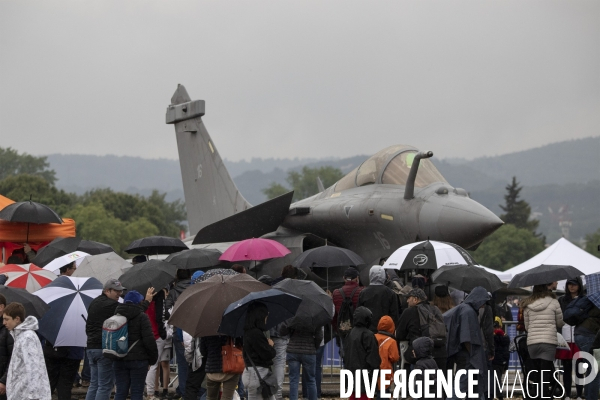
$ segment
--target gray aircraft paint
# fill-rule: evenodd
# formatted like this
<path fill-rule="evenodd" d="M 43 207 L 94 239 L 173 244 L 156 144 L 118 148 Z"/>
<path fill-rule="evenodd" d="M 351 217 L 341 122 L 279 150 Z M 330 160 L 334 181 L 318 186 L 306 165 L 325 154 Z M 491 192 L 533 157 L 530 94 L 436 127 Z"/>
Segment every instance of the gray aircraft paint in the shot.
<path fill-rule="evenodd" d="M 374 183 L 335 192 L 337 183 L 316 195 L 291 204 L 290 211 L 277 230 L 262 236 L 281 242 L 291 250 L 291 254 L 283 258 L 257 264 L 254 272 L 257 276 L 267 274 L 273 277 L 279 276 L 282 266 L 291 262 L 304 250 L 326 244 L 341 246 L 356 252 L 368 263 L 361 271 L 361 279 L 367 284 L 368 267 L 391 255 L 399 246 L 419 240 L 431 239 L 455 243 L 466 248 L 477 246 L 486 237 L 502 225 L 502 221 L 490 211 L 470 198 L 464 189 L 454 188 L 445 182 L 434 182 L 423 187 L 414 187 L 414 197 L 405 199 L 405 185 L 383 184 L 382 179 L 384 172 L 393 159 L 401 153 L 415 153 L 419 151 L 408 145 L 390 154 L 383 164 Z M 210 224 L 214 230 L 222 219 L 230 217 L 251 207 L 236 187 L 202 121 L 204 114 L 204 101 L 192 101 L 183 86 L 179 85 L 167 110 L 166 122 L 175 126 L 190 232 L 194 234 Z M 312 279 L 323 285 L 325 271 L 307 271 Z M 342 270 L 329 272 L 330 282 L 340 283 Z M 356 174 L 356 169 L 347 175 Z"/>

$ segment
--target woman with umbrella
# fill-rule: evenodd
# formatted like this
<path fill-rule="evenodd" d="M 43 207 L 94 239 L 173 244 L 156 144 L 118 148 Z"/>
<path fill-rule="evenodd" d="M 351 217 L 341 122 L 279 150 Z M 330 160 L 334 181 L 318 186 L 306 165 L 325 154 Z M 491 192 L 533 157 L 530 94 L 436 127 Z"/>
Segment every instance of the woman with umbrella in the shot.
<path fill-rule="evenodd" d="M 223 346 L 225 346 L 231 341 L 235 347 L 242 348 L 241 343 L 231 337 L 223 335 L 217 335 L 205 337 L 201 339 L 201 354 L 205 355 L 204 361 L 206 364 L 206 376 L 207 400 L 218 400 L 221 387 L 222 386 L 221 400 L 232 400 L 233 395 L 241 375 L 236 373 L 224 371 L 223 356 Z"/>
<path fill-rule="evenodd" d="M 522 304 L 525 328 L 528 333 L 527 340 L 528 351 L 531 361 L 531 366 L 530 371 L 537 370 L 534 380 L 538 382 L 539 391 L 538 396 L 543 396 L 547 398 L 550 396 L 548 385 L 543 385 L 542 378 L 551 376 L 554 369 L 553 363 L 555 359 L 556 348 L 558 344 L 556 332 L 557 328 L 561 328 L 564 324 L 561 308 L 555 296 L 549 289 L 549 284 L 542 284 L 538 285 L 534 285 L 532 295 L 524 300 Z M 544 378 L 548 384 L 547 378 Z"/>
<path fill-rule="evenodd" d="M 265 336 L 267 317 L 268 319 L 268 311 L 267 306 L 259 302 L 255 302 L 249 307 L 245 322 L 243 339 L 244 345 L 243 353 L 246 366 L 243 373 L 242 378 L 243 383 L 248 391 L 248 400 L 259 400 L 263 398 L 259 392 L 260 382 L 258 375 L 260 373 L 260 379 L 264 379 L 269 372 L 276 354 L 273 341 Z M 274 399 L 273 395 L 270 399 Z"/>

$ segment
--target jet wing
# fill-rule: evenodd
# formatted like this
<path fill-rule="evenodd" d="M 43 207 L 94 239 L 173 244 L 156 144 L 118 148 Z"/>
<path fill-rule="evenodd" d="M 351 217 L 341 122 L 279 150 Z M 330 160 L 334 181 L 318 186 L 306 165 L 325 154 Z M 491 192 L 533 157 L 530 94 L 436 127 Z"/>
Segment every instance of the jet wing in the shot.
<path fill-rule="evenodd" d="M 223 242 L 233 242 L 251 238 L 258 238 L 268 233 L 276 231 L 281 224 L 288 213 L 292 201 L 293 191 L 290 192 L 240 212 L 204 227 L 197 233 L 192 244 L 199 244 Z"/>

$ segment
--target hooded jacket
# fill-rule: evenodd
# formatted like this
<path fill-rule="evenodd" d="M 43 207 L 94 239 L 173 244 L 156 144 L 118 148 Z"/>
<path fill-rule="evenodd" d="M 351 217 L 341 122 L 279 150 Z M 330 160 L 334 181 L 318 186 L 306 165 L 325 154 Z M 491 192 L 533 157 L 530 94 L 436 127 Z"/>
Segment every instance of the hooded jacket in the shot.
<path fill-rule="evenodd" d="M 380 369 L 393 369 L 393 364 L 397 362 L 400 358 L 398 350 L 398 346 L 396 340 L 394 339 L 395 325 L 391 318 L 388 316 L 383 316 L 380 320 L 378 326 L 377 325 L 378 332 L 375 336 L 379 346 L 379 353 L 381 360 Z"/>
<path fill-rule="evenodd" d="M 385 286 L 386 274 L 382 266 L 372 266 L 369 272 L 370 285 L 360 292 L 358 306 L 362 306 L 368 308 L 372 313 L 372 319 L 369 328 L 373 333 L 377 332 L 377 325 L 380 319 L 385 315 L 390 316 L 395 323 L 399 320 L 399 311 L 398 296 L 392 290 Z"/>
<path fill-rule="evenodd" d="M 246 367 L 252 368 L 251 359 L 255 366 L 268 368 L 273 364 L 273 360 L 276 354 L 274 347 L 270 346 L 264 332 L 266 331 L 265 320 L 268 314 L 268 309 L 264 306 L 257 306 L 255 307 L 249 307 L 245 322 L 243 340 L 243 356 Z"/>
<path fill-rule="evenodd" d="M 547 296 L 536 300 L 531 303 L 526 305 L 523 312 L 525 328 L 527 332 L 527 346 L 541 343 L 558 345 L 557 336 L 557 328 L 561 328 L 564 324 L 562 312 L 559 304 L 557 300 L 551 296 Z"/>
<path fill-rule="evenodd" d="M 128 321 L 128 342 L 131 349 L 127 355 L 122 359 L 126 361 L 137 360 L 148 360 L 149 365 L 154 365 L 158 358 L 158 351 L 148 316 L 145 314 L 143 305 L 126 303 L 117 305 L 115 313 L 126 317 Z M 136 346 L 131 347 L 137 341 Z"/>
<path fill-rule="evenodd" d="M 24 321 L 13 330 L 14 340 L 14 345 L 10 364 L 7 375 L 6 389 L 7 399 L 12 400 L 32 399 L 43 400 L 51 400 L 50 386 L 40 340 L 34 331 L 38 329 L 38 322 L 36 318 L 32 316 L 28 316 Z"/>
<path fill-rule="evenodd" d="M 367 328 L 371 324 L 372 312 L 365 307 L 358 307 L 353 314 L 353 327 L 349 334 L 345 337 L 343 342 L 344 354 L 343 358 L 345 368 L 351 371 L 366 369 L 371 372 L 381 366 L 381 360 L 378 350 L 378 344 L 374 334 Z"/>
<path fill-rule="evenodd" d="M 484 341 L 480 327 L 478 317 L 479 309 L 489 300 L 489 296 L 486 290 L 482 287 L 475 287 L 462 303 L 443 314 L 448 333 L 447 350 L 447 356 L 451 357 L 460 353 L 468 355 L 466 369 L 478 369 L 480 372 L 480 376 L 487 376 L 487 359 L 484 347 Z M 481 395 L 487 390 L 487 381 L 482 385 L 478 385 L 478 390 Z"/>
<path fill-rule="evenodd" d="M 413 348 L 417 362 L 414 365 L 414 370 L 437 370 L 438 368 L 437 364 L 433 358 L 433 353 L 434 343 L 432 339 L 428 337 L 422 337 L 413 341 Z"/>

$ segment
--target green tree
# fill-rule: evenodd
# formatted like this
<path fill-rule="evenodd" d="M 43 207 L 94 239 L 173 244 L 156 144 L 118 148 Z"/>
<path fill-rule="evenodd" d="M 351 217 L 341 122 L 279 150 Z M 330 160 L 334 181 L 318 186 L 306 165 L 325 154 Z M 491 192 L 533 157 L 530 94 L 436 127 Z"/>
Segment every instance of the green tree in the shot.
<path fill-rule="evenodd" d="M 46 180 L 36 175 L 22 174 L 20 175 L 12 175 L 0 181 L 0 194 L 17 202 L 31 199 L 36 202 L 42 203 L 49 206 L 61 216 L 70 209 L 79 201 L 75 194 L 65 192 L 64 190 L 60 190 Z"/>
<path fill-rule="evenodd" d="M 294 194 L 293 201 L 297 201 L 311 196 L 315 194 L 319 193 L 317 182 L 317 178 L 320 178 L 325 188 L 329 187 L 343 177 L 343 173 L 340 169 L 330 166 L 325 166 L 317 168 L 312 168 L 304 166 L 300 172 L 296 171 L 289 171 L 286 181 L 293 189 L 289 189 L 277 183 L 272 183 L 268 188 L 263 189 L 263 193 L 270 199 L 274 198 L 291 190 L 294 190 Z"/>
<path fill-rule="evenodd" d="M 529 230 L 534 233 L 538 227 L 540 221 L 536 220 L 530 220 L 531 208 L 525 200 L 519 200 L 519 196 L 522 189 L 516 179 L 517 178 L 513 176 L 511 184 L 506 186 L 507 193 L 504 197 L 505 201 L 505 205 L 500 205 L 500 208 L 506 212 L 499 217 L 507 224 L 510 224 L 520 228 Z"/>
<path fill-rule="evenodd" d="M 596 232 L 589 234 L 588 233 L 585 237 L 586 244 L 585 246 L 585 250 L 591 254 L 597 257 L 600 255 L 599 253 L 600 239 L 600 227 Z"/>
<path fill-rule="evenodd" d="M 50 169 L 47 161 L 47 157 L 42 156 L 38 157 L 33 156 L 26 153 L 19 154 L 19 152 L 9 147 L 5 148 L 0 147 L 0 181 L 10 176 L 13 176 L 21 174 L 26 174 L 38 176 L 42 178 L 50 184 L 54 184 L 56 180 L 55 171 Z"/>
<path fill-rule="evenodd" d="M 470 252 L 478 263 L 487 267 L 502 271 L 509 269 L 529 259 L 544 250 L 544 244 L 535 234 L 528 229 L 518 227 L 512 224 L 505 224 L 488 237 L 479 247 L 476 251 Z"/>

